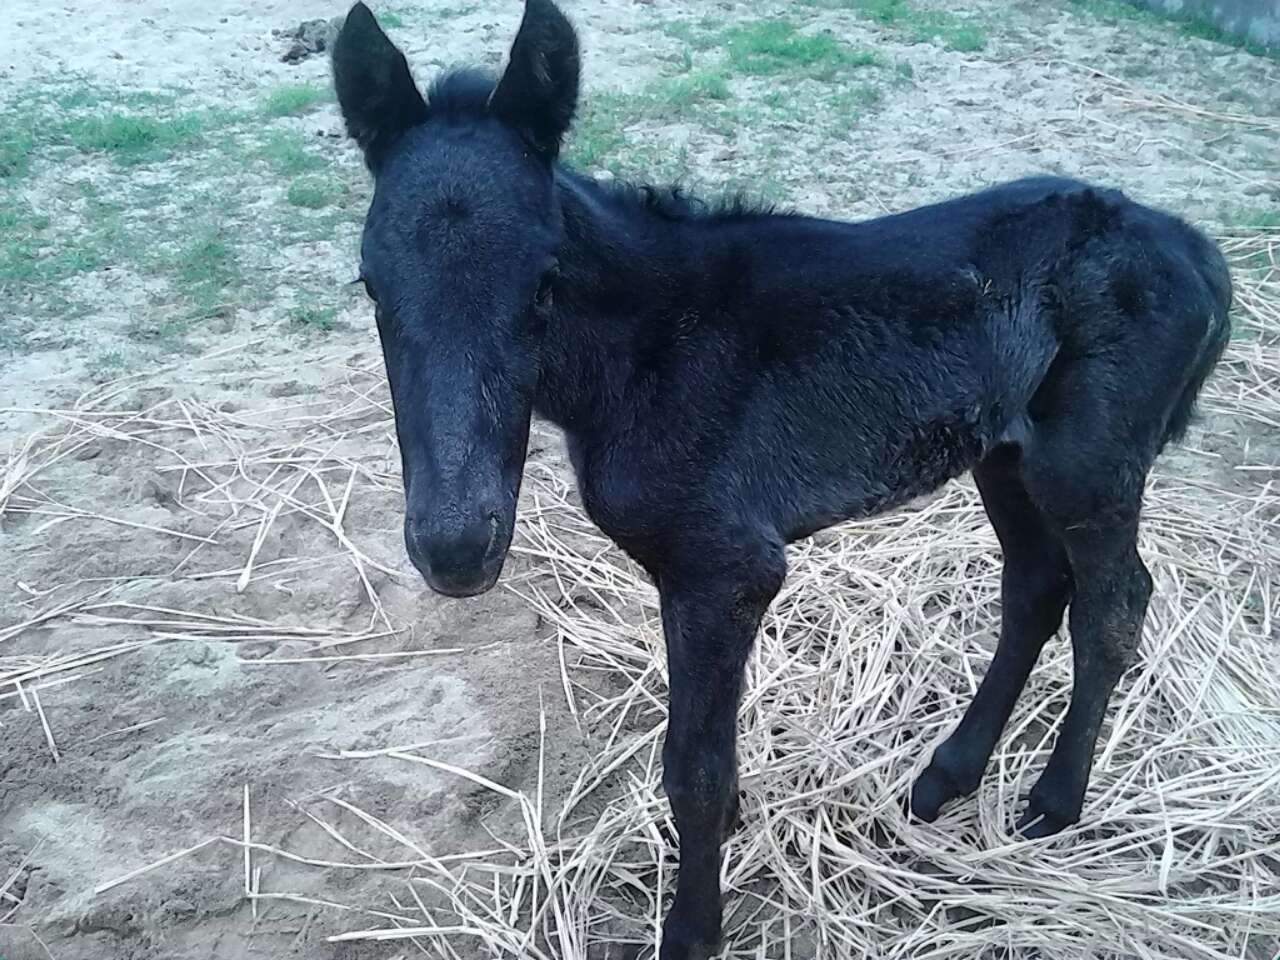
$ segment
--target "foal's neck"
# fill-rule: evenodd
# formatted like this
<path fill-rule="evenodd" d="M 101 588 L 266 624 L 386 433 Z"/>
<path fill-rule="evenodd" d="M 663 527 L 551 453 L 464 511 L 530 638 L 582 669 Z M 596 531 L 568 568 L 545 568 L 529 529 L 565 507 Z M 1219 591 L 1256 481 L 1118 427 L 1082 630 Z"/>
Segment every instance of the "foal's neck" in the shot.
<path fill-rule="evenodd" d="M 646 327 L 656 327 L 677 297 L 676 290 L 692 290 L 694 268 L 684 255 L 683 224 L 664 220 L 570 169 L 560 168 L 557 177 L 566 237 L 559 253 L 560 277 L 555 286 L 555 306 L 547 328 L 536 411 L 578 437 L 608 432 L 641 404 L 652 385 L 646 374 Z M 652 352 L 661 348 L 659 329 L 650 331 Z"/>

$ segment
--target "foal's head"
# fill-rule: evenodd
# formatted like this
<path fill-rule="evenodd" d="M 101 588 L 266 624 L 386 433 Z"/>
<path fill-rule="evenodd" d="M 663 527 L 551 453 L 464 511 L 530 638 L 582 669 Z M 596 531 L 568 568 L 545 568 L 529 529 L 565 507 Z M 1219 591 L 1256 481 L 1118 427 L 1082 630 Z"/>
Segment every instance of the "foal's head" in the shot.
<path fill-rule="evenodd" d="M 349 15 L 332 51 L 335 86 L 348 131 L 361 147 L 376 184 L 363 231 L 361 277 L 373 301 L 393 400 L 406 494 L 405 537 L 409 555 L 432 589 L 453 596 L 475 595 L 494 585 L 510 543 L 562 225 L 553 178 L 553 164 L 576 103 L 579 65 L 575 32 L 550 0 L 529 0 L 506 69 L 498 81 L 475 71 L 446 74 L 423 99 L 403 55 L 388 39 L 367 7 L 358 2 Z"/>

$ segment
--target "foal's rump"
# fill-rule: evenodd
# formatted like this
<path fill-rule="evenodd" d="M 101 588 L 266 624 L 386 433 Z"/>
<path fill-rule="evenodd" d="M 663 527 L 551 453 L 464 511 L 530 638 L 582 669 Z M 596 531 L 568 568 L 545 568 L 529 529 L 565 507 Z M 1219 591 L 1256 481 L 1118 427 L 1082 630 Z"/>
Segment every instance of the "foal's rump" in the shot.
<path fill-rule="evenodd" d="M 1186 429 L 1198 393 L 1229 339 L 1230 280 L 1224 257 L 1212 241 L 1177 217 L 1131 201 L 1118 191 L 1097 189 L 1071 182 L 1074 188 L 1049 194 L 1027 215 L 1036 215 L 1057 238 L 1055 264 L 1045 272 L 1041 301 L 1058 347 L 1028 407 L 1030 416 L 1044 418 L 1066 401 L 1064 389 L 1077 394 L 1069 402 L 1096 415 L 1093 429 L 1106 428 L 1135 446 L 1148 464 L 1168 441 L 1178 439 Z M 1084 366 L 1089 376 L 1069 385 L 1066 372 Z"/>

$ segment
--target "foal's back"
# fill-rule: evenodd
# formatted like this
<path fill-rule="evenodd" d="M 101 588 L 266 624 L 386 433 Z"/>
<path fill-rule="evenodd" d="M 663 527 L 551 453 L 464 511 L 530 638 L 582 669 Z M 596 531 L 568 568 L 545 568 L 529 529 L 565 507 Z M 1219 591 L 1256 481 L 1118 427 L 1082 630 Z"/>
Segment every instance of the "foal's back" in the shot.
<path fill-rule="evenodd" d="M 696 406 L 686 406 L 661 426 L 696 437 L 697 463 L 666 465 L 662 472 L 696 512 L 714 508 L 713 502 L 751 505 L 787 541 L 850 516 L 871 514 L 924 493 L 969 469 L 998 446 L 1027 444 L 1040 426 L 1069 416 L 1061 377 L 1090 355 L 1091 390 L 1101 394 L 1120 387 L 1142 410 L 1121 432 L 1150 459 L 1187 418 L 1179 402 L 1224 329 L 1229 283 L 1217 248 L 1180 220 L 1075 180 L 1038 176 L 885 218 L 852 224 L 784 215 L 706 223 L 690 243 L 712 277 L 733 267 L 737 284 L 711 284 L 678 318 L 680 343 L 668 375 L 678 377 L 696 365 L 696 379 L 706 385 Z M 1085 402 L 1070 415 L 1082 430 L 1087 419 L 1111 416 Z"/>

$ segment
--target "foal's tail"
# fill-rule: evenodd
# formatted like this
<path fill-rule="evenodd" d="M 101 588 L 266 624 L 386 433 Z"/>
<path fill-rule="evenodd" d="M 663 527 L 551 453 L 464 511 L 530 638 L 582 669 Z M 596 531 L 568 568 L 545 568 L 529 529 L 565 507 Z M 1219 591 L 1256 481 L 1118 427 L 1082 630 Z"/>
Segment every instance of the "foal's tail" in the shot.
<path fill-rule="evenodd" d="M 1191 374 L 1170 415 L 1161 446 L 1181 440 L 1194 414 L 1197 398 L 1206 380 L 1221 357 L 1230 338 L 1231 330 L 1229 315 L 1232 299 L 1232 284 L 1226 260 L 1217 244 L 1194 228 L 1186 227 L 1192 238 L 1191 251 L 1203 292 L 1202 302 L 1194 306 L 1209 313 L 1207 325 L 1199 356 L 1191 370 Z"/>

